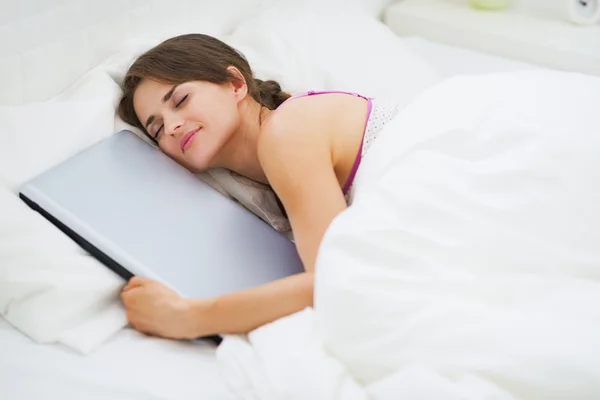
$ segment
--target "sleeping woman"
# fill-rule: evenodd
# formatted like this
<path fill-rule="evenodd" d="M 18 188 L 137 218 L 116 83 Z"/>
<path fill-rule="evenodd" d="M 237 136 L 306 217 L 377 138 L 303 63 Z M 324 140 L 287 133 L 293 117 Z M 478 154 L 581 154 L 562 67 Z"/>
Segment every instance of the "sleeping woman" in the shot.
<path fill-rule="evenodd" d="M 185 299 L 158 282 L 140 277 L 133 277 L 120 294 L 130 322 L 138 331 L 161 337 L 183 339 L 218 334 L 246 333 L 260 326 L 312 305 L 315 262 L 322 238 L 333 219 L 351 203 L 353 180 L 363 156 L 381 129 L 398 111 L 397 105 L 383 102 L 356 93 L 336 92 L 310 92 L 292 96 L 282 91 L 278 82 L 256 80 L 246 59 L 235 49 L 215 38 L 200 34 L 189 34 L 169 39 L 140 56 L 128 70 L 123 83 L 123 95 L 118 108 L 119 115 L 124 121 L 141 129 L 163 152 L 188 169 L 197 173 L 212 168 L 224 168 L 270 186 L 280 200 L 290 221 L 296 244 L 305 272 L 255 288 L 209 299 Z"/>

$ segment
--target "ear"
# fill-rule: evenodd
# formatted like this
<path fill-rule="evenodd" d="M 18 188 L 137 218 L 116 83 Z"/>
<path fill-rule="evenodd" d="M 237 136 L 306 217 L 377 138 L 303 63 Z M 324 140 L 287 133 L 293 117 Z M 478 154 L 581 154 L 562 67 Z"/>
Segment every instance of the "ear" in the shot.
<path fill-rule="evenodd" d="M 234 95 L 240 100 L 244 98 L 248 92 L 248 88 L 247 83 L 243 75 L 235 66 L 230 66 L 226 68 L 230 75 L 234 77 L 233 83 L 231 83 L 234 91 Z"/>

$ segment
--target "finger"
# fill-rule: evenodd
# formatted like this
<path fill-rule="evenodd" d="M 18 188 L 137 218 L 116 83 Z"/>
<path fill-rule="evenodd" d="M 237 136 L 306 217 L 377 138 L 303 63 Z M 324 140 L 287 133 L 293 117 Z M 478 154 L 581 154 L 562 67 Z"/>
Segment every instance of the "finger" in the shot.
<path fill-rule="evenodd" d="M 137 296 L 140 290 L 140 287 L 135 287 L 126 291 L 122 291 L 120 296 L 122 301 L 126 306 L 130 306 L 134 304 Z"/>
<path fill-rule="evenodd" d="M 122 290 L 126 291 L 139 286 L 143 285 L 146 281 L 146 279 L 138 276 L 133 276 L 128 282 L 124 289 Z"/>
<path fill-rule="evenodd" d="M 153 336 L 152 331 L 149 325 L 147 324 L 142 320 L 134 313 L 130 312 L 127 313 L 127 318 L 130 325 L 137 331 L 141 333 L 149 336 Z"/>
<path fill-rule="evenodd" d="M 128 291 L 123 290 L 120 295 L 121 300 L 125 306 L 127 306 L 129 302 L 130 294 L 130 292 Z"/>
<path fill-rule="evenodd" d="M 134 276 L 128 280 L 128 286 L 129 286 L 133 287 L 142 285 L 145 281 L 146 279 L 140 276 Z"/>

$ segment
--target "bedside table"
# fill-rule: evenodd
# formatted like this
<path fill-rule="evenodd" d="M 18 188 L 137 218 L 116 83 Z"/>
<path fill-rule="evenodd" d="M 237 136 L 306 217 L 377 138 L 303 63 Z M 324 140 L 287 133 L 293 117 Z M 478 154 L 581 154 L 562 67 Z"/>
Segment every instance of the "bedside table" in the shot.
<path fill-rule="evenodd" d="M 575 25 L 566 20 L 541 13 L 533 15 L 513 6 L 503 10 L 489 11 L 479 10 L 470 6 L 468 0 L 401 0 L 387 7 L 383 16 L 384 23 L 399 36 L 416 36 L 433 41 L 522 61 L 549 68 L 592 74 L 600 76 L 600 24 L 584 26 Z M 513 4 L 520 0 L 512 0 Z"/>

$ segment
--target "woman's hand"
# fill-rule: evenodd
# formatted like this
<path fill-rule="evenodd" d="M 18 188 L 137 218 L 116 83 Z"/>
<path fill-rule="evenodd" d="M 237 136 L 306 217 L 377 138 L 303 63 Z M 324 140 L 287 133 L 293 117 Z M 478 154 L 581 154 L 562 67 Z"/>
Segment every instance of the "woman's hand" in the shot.
<path fill-rule="evenodd" d="M 130 279 L 120 295 L 127 312 L 127 318 L 136 330 L 151 335 L 174 339 L 190 339 L 196 337 L 193 331 L 198 322 L 199 315 L 194 315 L 192 302 L 179 296 L 176 292 L 159 282 L 137 276 Z"/>

